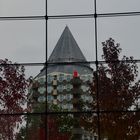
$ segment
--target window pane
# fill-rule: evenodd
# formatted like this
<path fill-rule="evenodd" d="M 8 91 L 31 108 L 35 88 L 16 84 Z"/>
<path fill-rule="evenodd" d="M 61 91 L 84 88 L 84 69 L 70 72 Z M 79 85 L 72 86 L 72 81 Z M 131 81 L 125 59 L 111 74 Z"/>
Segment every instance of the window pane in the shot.
<path fill-rule="evenodd" d="M 64 39 L 66 45 L 65 47 L 69 47 L 71 50 L 73 52 L 70 52 L 69 55 L 71 54 L 72 55 L 70 56 L 74 55 L 74 52 L 77 53 L 80 51 L 74 50 L 75 48 L 73 45 L 75 44 L 74 40 L 75 40 L 77 44 L 75 46 L 79 45 L 78 46 L 82 52 L 84 56 L 87 60 L 88 61 L 93 61 L 95 60 L 95 56 L 94 33 L 94 19 L 90 19 L 91 18 L 87 19 L 78 19 L 60 20 L 49 20 L 48 23 L 48 55 L 49 57 L 55 47 L 62 34 L 66 37 L 68 35 L 67 33 L 73 34 L 72 35 L 68 41 L 65 41 L 67 39 Z M 68 27 L 68 30 L 63 34 L 65 28 Z M 72 60 L 76 62 L 78 60 Z M 60 43 L 62 43 L 62 38 Z M 65 50 L 63 50 L 63 52 L 67 51 Z M 70 43 L 67 42 L 69 41 L 70 39 Z M 67 61 L 65 60 L 63 59 L 63 61 Z M 67 45 L 69 44 L 69 46 Z M 63 47 L 65 46 L 61 46 Z M 70 51 L 69 49 L 68 51 Z M 64 54 L 66 53 L 62 53 Z M 72 39 L 73 38 L 75 39 Z"/>
<path fill-rule="evenodd" d="M 88 122 L 89 116 L 85 113 L 86 114 L 82 113 L 83 114 L 65 114 L 49 115 L 48 118 L 48 140 L 59 139 L 64 139 L 69 140 L 70 138 L 80 140 L 78 139 L 90 138 L 89 140 L 96 138 L 97 138 L 97 132 L 96 134 L 97 126 L 97 120 L 95 119 L 92 121 Z M 93 128 L 94 125 L 94 132 L 89 131 Z M 93 122 L 93 126 L 92 124 Z"/>
<path fill-rule="evenodd" d="M 0 65 L 1 70 L 0 74 L 1 80 L 0 79 L 1 91 L 1 96 L 0 103 L 1 101 L 0 108 L 1 108 L 0 112 L 3 114 L 7 113 L 9 114 L 31 112 L 43 112 L 45 109 L 45 105 L 41 105 L 46 103 L 45 102 L 44 99 L 46 95 L 45 76 L 44 79 L 44 84 L 40 83 L 40 78 L 35 78 L 40 72 L 40 70 L 44 67 L 42 66 L 26 66 L 6 65 Z M 42 88 L 44 90 L 39 90 Z M 44 97 L 43 99 L 41 98 Z M 30 80 L 29 78 L 30 76 Z"/>
<path fill-rule="evenodd" d="M 43 75 L 42 71 L 43 73 L 43 67 L 44 69 L 43 65 L 42 67 L 40 66 L 36 67 L 38 66 L 33 66 L 31 67 L 29 66 L 24 68 L 26 68 L 26 73 L 31 76 L 33 77 L 30 81 L 30 83 L 28 87 L 27 94 L 28 92 L 27 97 L 27 109 L 29 113 L 33 112 L 34 113 L 38 113 L 45 112 L 46 108 L 46 103 L 47 97 L 46 93 L 47 93 L 46 77 L 45 72 Z M 35 70 L 36 68 L 36 72 Z"/>
<path fill-rule="evenodd" d="M 140 11 L 139 9 L 140 1 L 136 0 L 122 0 L 124 1 L 120 0 L 115 1 L 117 0 L 104 0 L 106 1 L 102 0 L 97 0 L 97 9 L 98 13 L 111 13 L 122 12 L 120 13 L 125 12 L 138 12 Z"/>
<path fill-rule="evenodd" d="M 24 63 L 41 62 L 39 63 L 45 62 L 45 37 L 45 21 L 22 21 L 18 20 L 20 21 L 8 21 L 0 22 L 0 31 L 1 29 L 0 36 L 1 39 L 0 44 L 1 48 L 0 55 L 2 59 L 6 58 L 12 61 L 20 63 Z"/>
<path fill-rule="evenodd" d="M 22 115 L 0 115 L 0 134 L 1 132 L 0 137 L 0 139 L 17 139 L 24 138 L 26 131 L 27 133 L 26 128 L 26 120 L 25 122 L 26 116 Z M 20 128 L 25 128 L 21 130 L 23 130 L 24 131 L 19 131 L 22 129 Z"/>
<path fill-rule="evenodd" d="M 140 17 L 138 16 L 134 16 L 136 17 L 123 17 L 105 18 L 100 18 L 98 21 L 98 56 L 99 60 L 103 60 L 101 55 L 103 54 L 102 46 L 102 42 L 103 42 L 109 39 L 109 38 L 113 38 L 115 41 L 115 43 L 120 43 L 120 48 L 122 48 L 122 52 L 120 53 L 120 57 L 122 57 L 124 55 L 129 57 L 132 56 L 135 58 L 133 59 L 138 59 L 140 58 L 139 51 L 139 41 L 140 31 L 139 27 L 140 21 Z"/>
<path fill-rule="evenodd" d="M 93 13 L 93 1 L 91 0 L 75 0 L 77 1 L 73 0 L 59 0 L 61 1 L 55 0 L 48 0 L 48 14 L 51 15 L 69 15 L 84 14 L 88 14 Z"/>
<path fill-rule="evenodd" d="M 114 112 L 112 113 L 101 113 L 100 116 L 100 131 L 102 138 L 107 138 L 105 139 L 113 138 L 115 140 L 127 138 L 125 139 L 139 139 L 140 135 L 140 130 L 139 132 L 140 127 L 139 125 L 140 117 L 139 119 L 140 112 Z"/>
<path fill-rule="evenodd" d="M 45 0 L 13 0 L 11 1 L 7 0 L 3 0 L 1 1 L 0 2 L 0 17 L 8 17 L 15 16 L 13 17 L 18 16 L 26 16 L 45 15 Z"/>
<path fill-rule="evenodd" d="M 121 62 L 115 62 L 99 65 L 98 84 L 99 98 L 98 96 L 99 105 L 99 109 L 102 111 L 108 111 L 110 112 L 115 111 L 119 112 L 120 111 L 138 111 L 140 108 L 140 96 L 139 89 L 140 69 L 140 64 L 138 63 L 134 64 L 136 63 L 133 61 L 131 63 L 125 62 L 127 61 L 123 61 Z M 95 84 L 95 89 L 97 88 Z"/>
<path fill-rule="evenodd" d="M 22 126 L 20 123 L 20 126 L 17 132 L 16 137 L 17 140 L 25 139 L 27 140 L 36 139 L 40 139 L 44 140 L 46 136 L 44 135 L 46 135 L 45 132 L 45 125 L 44 120 L 45 120 L 43 115 L 32 115 L 34 114 L 30 115 L 32 114 L 25 116 L 23 121 Z"/>

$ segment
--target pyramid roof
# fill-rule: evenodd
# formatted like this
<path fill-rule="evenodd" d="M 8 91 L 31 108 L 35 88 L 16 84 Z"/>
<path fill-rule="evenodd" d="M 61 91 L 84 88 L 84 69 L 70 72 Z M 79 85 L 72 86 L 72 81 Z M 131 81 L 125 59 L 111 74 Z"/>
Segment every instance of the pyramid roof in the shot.
<path fill-rule="evenodd" d="M 55 47 L 48 60 L 49 63 L 57 63 L 55 64 L 49 64 L 47 68 L 47 74 L 57 72 L 72 74 L 75 70 L 80 74 L 92 74 L 92 68 L 88 65 L 90 64 L 84 63 L 79 63 L 82 62 L 87 62 L 86 58 L 85 57 L 79 47 L 70 30 L 68 26 L 66 26 L 62 34 Z M 42 76 L 46 74 L 46 68 L 43 68 L 39 74 L 38 76 Z M 63 63 L 64 62 L 80 62 L 78 63 L 71 63 L 66 65 L 64 64 L 60 64 Z M 57 64 L 58 62 L 59 64 Z"/>
<path fill-rule="evenodd" d="M 48 62 L 85 62 L 86 60 L 86 59 L 79 47 L 70 30 L 68 27 L 69 26 L 66 26 L 63 32 L 54 49 L 52 53 L 49 58 Z"/>

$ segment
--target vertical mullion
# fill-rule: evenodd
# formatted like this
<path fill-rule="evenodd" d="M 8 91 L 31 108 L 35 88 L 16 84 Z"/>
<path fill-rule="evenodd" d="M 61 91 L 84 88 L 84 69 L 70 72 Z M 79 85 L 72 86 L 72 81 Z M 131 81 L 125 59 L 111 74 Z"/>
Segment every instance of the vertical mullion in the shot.
<path fill-rule="evenodd" d="M 97 23 L 98 25 L 97 18 L 97 5 L 96 0 L 94 0 L 94 19 L 95 27 L 94 25 L 95 29 L 95 51 L 96 55 L 95 53 L 96 57 L 96 64 L 95 62 L 96 66 L 96 78 L 95 76 L 96 80 L 96 82 L 97 88 L 96 86 L 97 91 L 96 94 L 97 108 L 97 125 L 98 129 L 97 127 L 98 133 L 98 140 L 101 140 L 101 136 L 100 132 L 101 134 L 100 129 L 100 115 L 99 100 L 99 85 L 98 81 L 99 83 L 98 74 L 98 46 L 97 41 L 98 43 L 98 37 L 97 36 L 98 34 L 97 25 L 98 27 Z"/>
<path fill-rule="evenodd" d="M 46 3 L 45 8 L 46 12 L 45 15 L 46 13 L 45 17 L 46 21 L 45 19 L 46 25 L 46 34 L 45 32 L 46 38 L 46 51 L 45 49 L 46 54 L 46 58 L 45 62 L 46 60 L 45 64 L 46 74 L 45 72 L 46 82 L 46 86 L 45 84 L 46 88 L 46 96 L 45 111 L 45 140 L 47 140 L 48 136 L 49 136 L 48 131 L 49 133 L 48 128 L 48 114 L 47 99 L 47 65 L 48 67 L 47 63 L 48 51 L 48 13 L 47 8 L 48 4 L 47 6 L 48 2 L 48 0 L 46 0 Z"/>

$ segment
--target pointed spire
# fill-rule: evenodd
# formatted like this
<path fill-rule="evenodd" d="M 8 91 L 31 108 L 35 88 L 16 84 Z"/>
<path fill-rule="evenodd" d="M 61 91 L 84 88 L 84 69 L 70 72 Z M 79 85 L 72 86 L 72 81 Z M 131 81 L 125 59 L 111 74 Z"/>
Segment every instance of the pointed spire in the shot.
<path fill-rule="evenodd" d="M 69 31 L 69 26 L 68 28 L 67 24 L 63 32 L 54 49 L 48 61 L 51 62 L 85 62 L 86 60 L 86 59 L 83 54 L 74 38 L 70 30 Z"/>
<path fill-rule="evenodd" d="M 83 54 L 75 40 L 67 24 L 63 32 L 54 49 L 52 53 L 49 58 L 48 62 L 81 62 L 86 62 L 86 59 Z M 48 65 L 47 70 L 47 74 L 55 72 L 59 72 L 73 74 L 74 71 L 77 71 L 77 74 L 92 74 L 93 71 L 89 64 L 81 64 L 83 65 L 78 64 L 60 65 L 55 64 L 53 65 Z M 46 74 L 46 67 L 44 67 L 40 73 L 39 73 L 37 77 L 40 77 Z M 76 73 L 75 74 L 76 76 Z"/>

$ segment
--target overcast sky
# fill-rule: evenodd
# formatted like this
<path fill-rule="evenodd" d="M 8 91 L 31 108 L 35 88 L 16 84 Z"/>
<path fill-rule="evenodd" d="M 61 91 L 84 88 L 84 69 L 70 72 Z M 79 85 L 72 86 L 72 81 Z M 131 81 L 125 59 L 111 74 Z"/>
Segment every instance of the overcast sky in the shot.
<path fill-rule="evenodd" d="M 1 59 L 7 58 L 12 61 L 20 63 L 35 62 L 45 62 L 45 21 L 0 21 L 0 49 L 1 47 L 0 56 Z M 98 18 L 98 57 L 101 61 L 101 54 L 102 50 L 101 43 L 110 37 L 114 38 L 118 42 L 120 43 L 123 50 L 121 53 L 128 56 L 133 55 L 136 59 L 140 59 L 139 55 L 140 25 L 140 16 L 130 17 L 122 17 L 102 18 Z M 79 46 L 88 60 L 95 60 L 95 52 L 94 29 L 94 19 L 83 19 L 53 20 L 48 20 L 48 55 L 50 55 L 66 25 L 68 25 Z M 41 15 L 45 15 L 45 0 L 0 0 L 0 16 L 22 16 Z M 94 13 L 94 4 L 93 0 L 48 0 L 48 15 L 55 15 L 78 14 L 89 14 Z M 140 11 L 140 0 L 97 0 L 97 9 L 98 13 L 124 12 L 133 11 Z M 28 75 L 34 75 L 38 72 L 41 67 L 27 67 Z"/>

